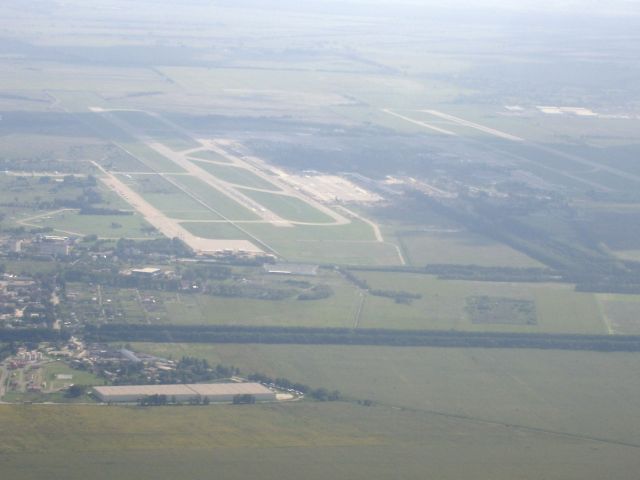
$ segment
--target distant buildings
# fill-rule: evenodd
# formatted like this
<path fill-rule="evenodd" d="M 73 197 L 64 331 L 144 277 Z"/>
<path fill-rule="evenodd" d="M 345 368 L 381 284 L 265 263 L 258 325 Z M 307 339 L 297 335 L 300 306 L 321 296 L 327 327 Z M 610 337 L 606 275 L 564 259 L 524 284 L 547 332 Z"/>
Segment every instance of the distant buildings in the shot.
<path fill-rule="evenodd" d="M 103 386 L 94 387 L 94 392 L 98 399 L 104 402 L 117 402 L 132 403 L 154 395 L 165 396 L 171 402 L 187 402 L 197 398 L 202 400 L 207 399 L 211 402 L 232 402 L 237 395 L 250 395 L 257 401 L 275 401 L 277 398 L 275 393 L 261 384 L 257 383 L 214 383 L 212 384 L 188 384 L 154 385 Z"/>
<path fill-rule="evenodd" d="M 319 266 L 310 264 L 282 263 L 276 263 L 274 264 L 265 264 L 263 267 L 266 273 L 274 274 L 291 275 L 316 276 L 318 271 Z"/>
<path fill-rule="evenodd" d="M 152 278 L 160 276 L 162 273 L 161 269 L 157 268 L 149 267 L 133 269 L 132 268 L 129 272 L 131 276 L 141 278 Z"/>
<path fill-rule="evenodd" d="M 37 248 L 37 252 L 41 255 L 48 255 L 56 257 L 65 256 L 69 255 L 71 248 L 71 242 L 68 237 L 56 236 L 50 236 L 42 236 L 35 244 Z"/>

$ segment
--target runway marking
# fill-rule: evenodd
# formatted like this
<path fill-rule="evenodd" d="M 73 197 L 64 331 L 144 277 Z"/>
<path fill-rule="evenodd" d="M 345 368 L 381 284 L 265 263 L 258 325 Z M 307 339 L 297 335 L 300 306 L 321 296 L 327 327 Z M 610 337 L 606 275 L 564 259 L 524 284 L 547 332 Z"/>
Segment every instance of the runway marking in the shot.
<path fill-rule="evenodd" d="M 421 111 L 458 124 L 464 126 L 470 127 L 489 134 L 508 140 L 521 142 L 525 140 L 520 137 L 513 135 L 488 127 L 445 113 L 435 110 L 421 110 Z"/>
<path fill-rule="evenodd" d="M 389 109 L 382 109 L 382 111 L 386 113 L 397 117 L 409 122 L 446 135 L 453 136 L 458 136 L 454 132 L 417 120 L 411 118 L 397 113 Z"/>

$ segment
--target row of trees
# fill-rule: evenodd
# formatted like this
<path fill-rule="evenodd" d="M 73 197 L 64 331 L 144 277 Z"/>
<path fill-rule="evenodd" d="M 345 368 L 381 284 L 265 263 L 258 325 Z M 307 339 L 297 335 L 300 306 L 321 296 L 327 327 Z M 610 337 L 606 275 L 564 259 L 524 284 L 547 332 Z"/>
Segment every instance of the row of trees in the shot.
<path fill-rule="evenodd" d="M 349 270 L 341 270 L 341 272 L 345 278 L 358 287 L 369 292 L 368 293 L 374 296 L 383 297 L 392 299 L 399 304 L 410 304 L 413 300 L 422 298 L 422 295 L 406 291 L 387 290 L 381 289 L 372 289 L 369 285 L 367 281 L 357 276 Z"/>
<path fill-rule="evenodd" d="M 424 330 L 359 329 L 275 327 L 221 326 L 168 326 L 113 324 L 96 326 L 89 325 L 84 329 L 88 340 L 106 342 L 117 341 L 179 342 L 198 343 L 255 343 L 278 344 L 326 344 L 460 347 L 499 348 L 524 348 L 611 351 L 640 351 L 640 336 L 509 333 Z"/>
<path fill-rule="evenodd" d="M 247 378 L 252 381 L 274 386 L 281 389 L 288 390 L 294 390 L 318 401 L 336 401 L 343 398 L 341 393 L 337 390 L 330 391 L 325 388 L 313 388 L 305 384 L 291 381 L 285 378 L 279 377 L 274 379 L 260 373 L 255 373 L 248 376 Z"/>

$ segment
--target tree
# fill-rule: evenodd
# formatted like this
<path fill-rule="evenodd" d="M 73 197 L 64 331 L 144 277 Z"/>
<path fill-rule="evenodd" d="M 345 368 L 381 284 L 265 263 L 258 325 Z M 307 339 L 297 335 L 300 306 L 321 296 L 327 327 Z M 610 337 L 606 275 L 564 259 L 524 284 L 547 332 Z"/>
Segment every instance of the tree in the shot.
<path fill-rule="evenodd" d="M 65 397 L 70 398 L 77 398 L 81 396 L 85 393 L 87 387 L 83 385 L 74 385 L 76 384 L 69 386 L 65 394 Z"/>

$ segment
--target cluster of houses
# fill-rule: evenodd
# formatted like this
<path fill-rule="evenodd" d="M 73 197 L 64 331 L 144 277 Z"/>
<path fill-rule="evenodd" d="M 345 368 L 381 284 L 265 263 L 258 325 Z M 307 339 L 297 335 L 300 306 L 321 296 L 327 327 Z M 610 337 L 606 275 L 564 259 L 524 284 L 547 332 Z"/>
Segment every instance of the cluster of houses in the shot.
<path fill-rule="evenodd" d="M 48 289 L 44 288 L 40 282 L 28 276 L 5 274 L 0 275 L 0 325 L 5 327 L 36 326 L 46 325 L 52 321 L 51 315 L 52 293 Z"/>
<path fill-rule="evenodd" d="M 71 253 L 75 243 L 75 238 L 63 236 L 37 234 L 29 237 L 17 237 L 11 236 L 0 239 L 0 247 L 4 253 L 18 254 L 29 253 L 35 255 L 59 258 L 67 256 Z"/>

